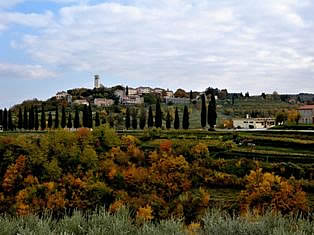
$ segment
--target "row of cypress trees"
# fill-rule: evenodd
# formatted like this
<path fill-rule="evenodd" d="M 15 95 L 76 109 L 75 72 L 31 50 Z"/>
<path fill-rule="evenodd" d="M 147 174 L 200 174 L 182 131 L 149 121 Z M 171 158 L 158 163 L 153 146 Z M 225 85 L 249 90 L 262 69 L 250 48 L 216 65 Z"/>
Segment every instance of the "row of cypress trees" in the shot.
<path fill-rule="evenodd" d="M 146 125 L 146 121 L 147 121 L 147 125 L 149 129 L 155 126 L 157 128 L 161 128 L 162 126 L 162 115 L 163 117 L 162 111 L 160 105 L 160 101 L 158 100 L 156 104 L 156 108 L 155 117 L 153 117 L 153 113 L 151 105 L 149 108 L 148 115 L 148 119 L 146 120 L 146 116 L 147 114 L 145 109 L 143 108 L 141 111 L 139 119 L 139 125 L 140 129 L 144 129 Z M 127 108 L 126 113 L 125 122 L 125 126 L 128 130 L 131 126 L 133 129 L 137 129 L 138 125 L 137 111 L 135 108 L 131 113 L 129 108 Z M 186 107 L 185 105 L 184 110 L 182 124 L 183 129 L 188 129 L 189 127 L 189 113 L 187 105 Z M 176 107 L 175 113 L 174 126 L 175 130 L 180 128 L 180 122 L 179 118 L 178 109 Z M 166 128 L 170 130 L 172 122 L 170 114 L 168 111 L 166 118 Z M 154 121 L 155 118 L 155 123 Z"/>
<path fill-rule="evenodd" d="M 211 95 L 211 98 L 208 104 L 208 109 L 206 108 L 206 104 L 205 95 L 202 95 L 201 100 L 202 100 L 201 115 L 201 124 L 202 128 L 206 128 L 206 124 L 207 122 L 209 126 L 212 130 L 216 124 L 217 115 L 216 108 L 216 102 L 215 97 L 212 93 Z"/>
<path fill-rule="evenodd" d="M 51 112 L 48 113 L 48 120 L 46 120 L 46 114 L 44 106 L 41 107 L 40 114 L 37 107 L 32 107 L 28 110 L 25 106 L 23 111 L 19 107 L 17 126 L 14 124 L 11 110 L 3 109 L 5 110 L 0 110 L 0 123 L 5 131 L 10 130 L 14 130 L 17 128 L 21 130 L 40 130 L 38 129 L 45 130 L 46 128 L 53 129 L 57 129 L 61 126 L 61 128 L 78 128 L 82 127 L 91 128 L 93 127 L 93 115 L 91 107 L 84 106 L 82 121 L 84 122 L 81 125 L 80 116 L 80 112 L 76 107 L 74 121 L 73 123 L 72 116 L 72 112 L 68 112 L 66 115 L 65 107 L 62 107 L 61 116 L 61 123 L 59 119 L 59 109 L 60 108 L 56 107 L 54 121 Z M 100 117 L 98 112 L 96 112 L 95 121 L 95 126 L 100 126 Z"/>

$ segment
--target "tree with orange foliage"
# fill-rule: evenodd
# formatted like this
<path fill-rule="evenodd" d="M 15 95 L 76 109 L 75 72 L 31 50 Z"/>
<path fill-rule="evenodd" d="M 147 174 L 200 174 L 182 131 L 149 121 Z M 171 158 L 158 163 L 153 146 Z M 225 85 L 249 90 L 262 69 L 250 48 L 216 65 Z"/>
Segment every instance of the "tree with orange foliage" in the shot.
<path fill-rule="evenodd" d="M 302 212 L 307 212 L 308 208 L 306 196 L 305 192 L 303 192 L 300 185 L 292 178 L 288 181 L 283 178 L 270 173 L 263 173 L 261 168 L 259 168 L 255 171 L 251 171 L 250 175 L 247 177 L 247 181 L 246 190 L 241 191 L 239 198 L 240 209 L 242 214 L 247 214 L 251 210 L 256 214 L 264 214 L 267 210 L 271 209 L 275 213 L 280 213 L 284 214 Z"/>

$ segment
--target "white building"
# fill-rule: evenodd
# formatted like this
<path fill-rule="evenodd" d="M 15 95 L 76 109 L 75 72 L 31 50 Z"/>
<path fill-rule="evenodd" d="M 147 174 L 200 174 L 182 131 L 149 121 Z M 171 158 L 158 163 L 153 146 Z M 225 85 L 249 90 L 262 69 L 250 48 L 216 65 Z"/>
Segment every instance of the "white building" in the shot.
<path fill-rule="evenodd" d="M 80 105 L 85 105 L 89 106 L 89 102 L 87 100 L 83 99 L 79 100 L 75 100 L 73 103 L 73 104 Z"/>
<path fill-rule="evenodd" d="M 144 102 L 144 98 L 136 95 L 134 97 L 134 95 L 132 96 L 124 96 L 122 100 L 122 104 L 126 105 L 130 105 L 143 104 Z"/>
<path fill-rule="evenodd" d="M 169 90 L 167 90 L 166 93 L 166 97 L 172 98 L 173 96 L 174 98 L 174 92 Z"/>
<path fill-rule="evenodd" d="M 57 92 L 55 97 L 56 97 L 57 100 L 61 100 L 65 99 L 68 103 L 71 103 L 72 101 L 72 96 L 66 92 L 64 91 L 60 92 Z"/>
<path fill-rule="evenodd" d="M 298 110 L 300 114 L 301 117 L 300 118 L 299 122 L 303 124 L 314 124 L 314 105 L 307 105 L 300 107 Z"/>
<path fill-rule="evenodd" d="M 137 93 L 140 95 L 152 93 L 151 92 L 152 89 L 149 87 L 137 87 L 139 88 L 135 88 L 137 89 Z"/>
<path fill-rule="evenodd" d="M 137 89 L 128 87 L 128 95 L 131 96 L 138 95 L 138 90 Z"/>
<path fill-rule="evenodd" d="M 161 93 L 165 90 L 161 88 L 155 88 L 153 91 L 153 92 L 159 94 L 163 94 Z"/>
<path fill-rule="evenodd" d="M 188 98 L 183 98 L 169 97 L 165 97 L 165 103 L 168 104 L 170 103 L 175 104 L 190 104 L 190 99 Z"/>
<path fill-rule="evenodd" d="M 94 104 L 98 106 L 106 106 L 104 107 L 112 106 L 114 104 L 114 100 L 110 99 L 101 98 L 97 98 L 94 100 Z"/>
<path fill-rule="evenodd" d="M 258 129 L 269 128 L 275 126 L 275 119 L 271 118 L 247 118 L 243 119 L 233 119 L 233 124 L 234 128 L 241 129 Z"/>

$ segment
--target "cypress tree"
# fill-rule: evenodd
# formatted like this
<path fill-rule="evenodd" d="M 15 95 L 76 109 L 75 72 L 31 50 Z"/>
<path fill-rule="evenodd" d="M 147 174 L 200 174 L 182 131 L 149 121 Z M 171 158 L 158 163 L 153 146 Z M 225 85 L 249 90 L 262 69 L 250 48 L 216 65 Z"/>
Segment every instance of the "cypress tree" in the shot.
<path fill-rule="evenodd" d="M 155 124 L 156 128 L 161 128 L 162 126 L 162 113 L 160 105 L 160 101 L 158 98 L 156 105 L 156 109 Z"/>
<path fill-rule="evenodd" d="M 28 112 L 25 106 L 24 109 L 24 116 L 23 123 L 23 127 L 26 131 L 28 128 Z"/>
<path fill-rule="evenodd" d="M 34 110 L 33 105 L 30 109 L 29 114 L 29 129 L 32 130 L 34 129 Z"/>
<path fill-rule="evenodd" d="M 48 128 L 51 129 L 53 124 L 52 125 L 53 120 L 52 122 L 52 116 L 51 112 L 49 112 L 48 119 Z"/>
<path fill-rule="evenodd" d="M 78 108 L 76 108 L 75 113 L 74 124 L 74 128 L 80 128 L 80 121 L 79 112 Z"/>
<path fill-rule="evenodd" d="M 91 105 L 89 105 L 88 114 L 88 126 L 89 128 L 93 128 L 93 115 Z"/>
<path fill-rule="evenodd" d="M 129 95 L 128 86 L 126 86 L 126 96 L 128 96 Z"/>
<path fill-rule="evenodd" d="M 167 112 L 166 121 L 166 128 L 169 129 L 171 128 L 171 117 L 169 111 Z"/>
<path fill-rule="evenodd" d="M 6 131 L 7 131 L 8 127 L 8 113 L 6 108 L 5 107 L 3 114 L 3 130 Z"/>
<path fill-rule="evenodd" d="M 20 129 L 20 131 L 23 127 L 23 117 L 22 110 L 23 109 L 19 108 L 18 121 L 18 129 Z"/>
<path fill-rule="evenodd" d="M 39 128 L 39 120 L 38 113 L 38 109 L 39 108 L 35 107 L 35 116 L 34 120 L 35 118 L 34 123 L 35 130 L 38 130 Z"/>
<path fill-rule="evenodd" d="M 183 129 L 188 129 L 189 127 L 189 113 L 188 108 L 186 105 L 184 108 L 183 119 L 183 124 L 182 122 L 183 126 L 182 124 Z"/>
<path fill-rule="evenodd" d="M 153 119 L 153 115 L 152 108 L 150 105 L 149 109 L 148 120 L 148 128 L 152 128 L 154 124 Z"/>
<path fill-rule="evenodd" d="M 96 127 L 100 126 L 100 119 L 99 114 L 100 113 L 96 112 L 95 121 L 95 125 Z"/>
<path fill-rule="evenodd" d="M 59 128 L 59 111 L 58 106 L 56 106 L 55 115 L 55 119 L 54 128 L 57 129 Z"/>
<path fill-rule="evenodd" d="M 130 127 L 130 111 L 128 107 L 127 108 L 126 112 L 125 125 L 126 129 L 129 129 Z"/>
<path fill-rule="evenodd" d="M 139 123 L 140 129 L 144 129 L 146 124 L 146 112 L 145 108 L 142 108 L 140 116 L 140 121 Z"/>
<path fill-rule="evenodd" d="M 235 103 L 235 97 L 236 96 L 232 95 L 232 105 L 236 104 Z"/>
<path fill-rule="evenodd" d="M 44 130 L 46 129 L 46 117 L 44 107 L 42 104 L 41 117 L 41 129 Z"/>
<path fill-rule="evenodd" d="M 180 123 L 178 111 L 177 106 L 175 112 L 174 127 L 175 129 L 179 129 L 180 127 Z"/>
<path fill-rule="evenodd" d="M 65 108 L 63 105 L 62 110 L 61 125 L 62 128 L 65 128 L 66 126 L 66 117 Z"/>
<path fill-rule="evenodd" d="M 84 105 L 83 114 L 83 127 L 87 128 L 88 126 L 88 109 L 87 105 Z"/>
<path fill-rule="evenodd" d="M 3 125 L 3 111 L 4 110 L 0 109 L 0 125 Z"/>
<path fill-rule="evenodd" d="M 9 108 L 8 115 L 8 129 L 12 131 L 13 131 L 14 127 L 13 126 L 12 114 L 10 109 Z"/>
<path fill-rule="evenodd" d="M 216 110 L 216 104 L 215 97 L 212 93 L 211 98 L 211 99 L 208 106 L 208 123 L 211 129 L 213 129 L 216 124 L 217 115 Z"/>
<path fill-rule="evenodd" d="M 191 102 L 193 98 L 193 93 L 191 89 L 190 91 L 190 102 Z"/>
<path fill-rule="evenodd" d="M 72 115 L 70 111 L 69 113 L 67 125 L 67 128 L 71 129 L 72 127 Z"/>
<path fill-rule="evenodd" d="M 138 122 L 137 119 L 137 111 L 135 108 L 132 113 L 132 127 L 133 129 L 137 129 Z"/>
<path fill-rule="evenodd" d="M 201 124 L 202 128 L 205 128 L 206 126 L 206 118 L 207 114 L 206 116 L 207 111 L 206 108 L 206 103 L 205 96 L 204 93 L 201 97 L 202 102 L 201 113 Z"/>

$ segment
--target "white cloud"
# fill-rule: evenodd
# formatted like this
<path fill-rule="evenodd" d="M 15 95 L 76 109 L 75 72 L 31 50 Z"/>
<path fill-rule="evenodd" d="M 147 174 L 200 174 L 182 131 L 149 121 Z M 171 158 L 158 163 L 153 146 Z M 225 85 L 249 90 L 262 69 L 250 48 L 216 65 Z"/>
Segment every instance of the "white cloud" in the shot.
<path fill-rule="evenodd" d="M 313 9 L 313 3 L 306 0 L 249 1 L 245 2 L 241 0 L 227 1 L 187 0 L 134 0 L 124 4 L 115 1 L 99 4 L 74 4 L 61 8 L 57 14 L 47 13 L 40 15 L 20 15 L 16 13 L 10 17 L 0 17 L 0 28 L 2 22 L 16 23 L 41 28 L 40 33 L 25 35 L 22 42 L 14 41 L 13 46 L 18 49 L 19 42 L 35 61 L 66 70 L 87 71 L 126 80 L 124 82 L 155 84 L 166 87 L 180 87 L 202 89 L 209 85 L 213 86 L 226 87 L 232 90 L 240 90 L 247 86 L 254 92 L 275 87 L 288 90 L 296 86 L 284 80 L 294 74 L 298 80 L 301 73 L 305 80 L 313 73 L 314 49 L 310 48 L 314 30 L 312 25 L 302 14 L 303 9 Z"/>
<path fill-rule="evenodd" d="M 10 64 L 1 64 L 0 62 L 0 79 L 19 78 L 28 80 L 31 79 L 42 79 L 54 77 L 56 76 L 56 73 L 48 70 L 42 66 L 40 65 L 30 65 Z"/>

